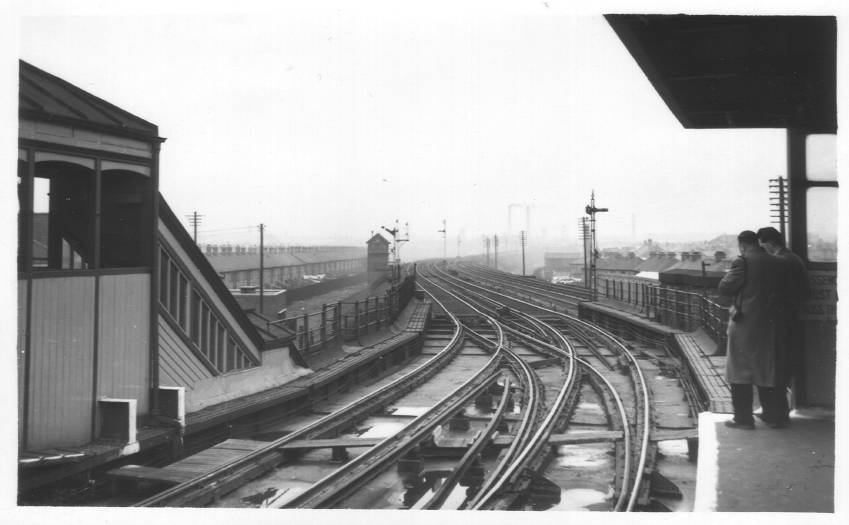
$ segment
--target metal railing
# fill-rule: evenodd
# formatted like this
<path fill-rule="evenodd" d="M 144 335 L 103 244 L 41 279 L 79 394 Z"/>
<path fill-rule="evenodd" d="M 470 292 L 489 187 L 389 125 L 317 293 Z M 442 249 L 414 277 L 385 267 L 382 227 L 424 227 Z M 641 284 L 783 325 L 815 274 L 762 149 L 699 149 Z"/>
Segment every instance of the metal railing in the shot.
<path fill-rule="evenodd" d="M 725 348 L 728 317 L 728 308 L 719 304 L 715 298 L 702 294 L 665 287 L 658 284 L 643 282 L 636 279 L 605 277 L 598 280 L 598 296 L 626 304 L 649 319 L 673 328 L 688 331 L 693 331 L 701 327 L 721 348 Z"/>
<path fill-rule="evenodd" d="M 398 286 L 394 286 L 380 296 L 371 296 L 364 299 L 351 302 L 338 302 L 334 304 L 322 304 L 321 310 L 267 322 L 267 327 L 277 326 L 283 327 L 295 334 L 296 345 L 302 352 L 319 351 L 335 341 L 351 341 L 367 333 L 375 331 L 394 322 L 413 296 L 415 285 L 415 278 L 410 274 Z"/>

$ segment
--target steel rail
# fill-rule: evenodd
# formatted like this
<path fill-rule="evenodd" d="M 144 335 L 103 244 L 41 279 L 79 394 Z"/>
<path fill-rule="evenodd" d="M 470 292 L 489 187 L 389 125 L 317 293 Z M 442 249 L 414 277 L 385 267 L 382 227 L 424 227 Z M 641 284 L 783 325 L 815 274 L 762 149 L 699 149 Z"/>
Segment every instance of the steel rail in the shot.
<path fill-rule="evenodd" d="M 293 498 L 284 502 L 279 506 L 290 508 L 325 508 L 346 497 L 354 490 L 366 482 L 391 461 L 416 445 L 454 412 L 479 393 L 498 377 L 491 373 L 497 368 L 503 357 L 502 350 L 503 334 L 490 359 L 477 373 L 450 393 L 435 405 L 412 421 L 396 434 L 385 439 L 341 468 L 327 475 Z M 452 318 L 456 319 L 433 294 L 420 284 L 418 285 L 429 294 Z"/>
<path fill-rule="evenodd" d="M 521 451 L 515 459 L 497 477 L 492 477 L 493 481 L 485 490 L 481 489 L 478 494 L 469 505 L 473 509 L 478 510 L 485 506 L 508 482 L 514 481 L 516 476 L 526 464 L 530 461 L 532 452 L 538 451 L 540 446 L 548 439 L 567 401 L 568 397 L 575 385 L 574 351 L 568 341 L 559 331 L 523 312 L 516 312 L 523 316 L 526 320 L 548 332 L 554 334 L 566 348 L 565 350 L 515 330 L 510 329 L 522 338 L 547 347 L 565 355 L 570 364 L 567 376 L 552 406 L 548 411 L 544 420 L 538 427 L 534 435 L 527 442 L 522 444 Z M 482 295 L 482 299 L 499 304 L 491 299 Z M 461 283 L 460 287 L 469 292 Z"/>
<path fill-rule="evenodd" d="M 547 293 L 553 293 L 562 296 L 563 298 L 557 297 L 556 300 L 569 303 L 576 306 L 580 302 L 590 300 L 588 291 L 583 288 L 574 289 L 567 287 L 570 285 L 556 284 L 542 280 L 527 278 L 522 278 L 522 284 L 530 288 Z M 456 266 L 463 272 L 469 275 L 476 276 L 481 279 L 491 280 L 497 282 L 506 282 L 510 283 L 517 277 L 513 274 L 494 270 L 480 265 L 467 263 L 460 263 Z"/>
<path fill-rule="evenodd" d="M 510 395 L 510 382 L 508 377 L 504 375 L 504 388 L 501 399 L 487 427 L 480 433 L 448 477 L 443 481 L 441 486 L 430 499 L 421 508 L 427 510 L 434 510 L 442 507 L 453 489 L 470 467 L 472 463 L 480 454 L 491 438 L 503 418 Z"/>
<path fill-rule="evenodd" d="M 635 376 L 635 391 L 639 390 L 640 397 L 643 402 L 637 404 L 638 413 L 642 406 L 642 434 L 640 441 L 640 451 L 638 463 L 635 473 L 635 478 L 626 510 L 632 511 L 639 493 L 646 461 L 650 437 L 650 399 L 646 380 L 633 353 L 612 334 L 600 328 L 568 314 L 549 309 L 523 300 L 508 296 L 500 292 L 489 290 L 484 287 L 467 282 L 463 282 L 460 286 L 476 288 L 486 293 L 498 295 L 512 301 L 518 302 L 533 308 L 564 318 L 600 335 L 619 348 L 621 354 L 625 356 L 631 363 L 630 369 Z"/>
<path fill-rule="evenodd" d="M 528 402 L 520 425 L 516 432 L 516 436 L 502 459 L 498 464 L 479 490 L 477 496 L 462 507 L 465 508 L 477 502 L 481 494 L 488 492 L 491 487 L 497 484 L 500 486 L 504 471 L 509 468 L 510 463 L 513 459 L 524 447 L 531 434 L 536 413 L 539 409 L 541 404 L 541 394 L 536 374 L 522 358 L 511 351 L 507 350 L 505 354 L 511 359 L 516 375 L 520 377 L 524 376 L 524 381 Z M 495 319 L 456 294 L 446 289 L 427 277 L 422 277 L 428 282 L 480 314 L 503 335 L 502 324 Z"/>
<path fill-rule="evenodd" d="M 287 508 L 330 508 L 337 502 L 344 499 L 392 462 L 424 440 L 434 429 L 491 385 L 498 377 L 491 372 L 497 369 L 503 356 L 496 354 L 472 377 L 454 390 L 426 412 L 416 418 L 397 433 L 388 437 L 367 451 L 318 481 L 304 491 L 279 506 Z"/>
<path fill-rule="evenodd" d="M 625 454 L 623 469 L 623 489 L 620 493 L 619 497 L 613 511 L 619 511 L 624 503 L 629 494 L 629 490 L 625 490 L 630 482 L 630 472 L 632 460 L 630 427 L 627 412 L 622 401 L 621 397 L 616 389 L 598 368 L 583 358 L 575 355 L 575 360 L 585 368 L 595 374 L 604 384 L 613 398 L 617 407 L 623 432 L 624 455 Z M 556 352 L 561 353 L 565 358 L 570 356 L 558 347 L 519 332 L 518 336 Z M 565 340 L 564 335 L 554 331 Z"/>
<path fill-rule="evenodd" d="M 535 286 L 527 285 L 525 289 L 530 291 L 524 291 L 530 301 L 534 295 L 547 303 L 554 309 L 556 303 L 566 304 L 562 308 L 567 308 L 576 309 L 581 301 L 585 301 L 586 299 L 575 298 L 561 292 L 557 292 Z M 486 275 L 482 275 L 474 271 L 465 269 L 462 274 L 469 277 L 482 284 L 492 287 L 492 289 L 503 289 L 509 287 L 515 287 L 515 284 L 504 278 Z"/>
<path fill-rule="evenodd" d="M 257 461 L 268 455 L 275 454 L 284 445 L 294 440 L 309 439 L 320 433 L 336 421 L 358 411 L 367 410 L 375 404 L 383 406 L 405 392 L 401 389 L 420 375 L 423 377 L 439 369 L 442 362 L 448 360 L 458 348 L 458 344 L 462 341 L 462 328 L 458 320 L 452 316 L 456 331 L 443 349 L 432 358 L 397 379 L 330 414 L 298 430 L 271 442 L 243 457 L 229 462 L 211 471 L 152 496 L 134 505 L 142 507 L 163 506 L 176 506 L 193 503 L 193 498 L 206 497 L 202 493 L 208 490 L 214 491 L 217 480 L 238 470 L 245 464 Z"/>

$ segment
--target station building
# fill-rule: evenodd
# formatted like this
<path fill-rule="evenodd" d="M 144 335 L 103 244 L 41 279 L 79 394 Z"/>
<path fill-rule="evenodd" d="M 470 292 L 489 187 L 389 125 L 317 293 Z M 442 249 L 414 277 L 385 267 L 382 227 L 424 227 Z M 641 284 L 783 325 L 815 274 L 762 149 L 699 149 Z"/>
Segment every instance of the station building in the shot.
<path fill-rule="evenodd" d="M 138 428 L 154 423 L 185 424 L 185 412 L 248 392 L 259 376 L 283 383 L 307 372 L 291 337 L 285 330 L 265 330 L 266 322 L 259 314 L 243 311 L 159 192 L 159 152 L 163 141 L 156 126 L 24 61 L 20 61 L 18 179 L 19 217 L 18 272 L 18 339 L 19 453 L 74 447 L 105 439 L 119 439 L 126 443 L 125 453 L 133 453 Z"/>

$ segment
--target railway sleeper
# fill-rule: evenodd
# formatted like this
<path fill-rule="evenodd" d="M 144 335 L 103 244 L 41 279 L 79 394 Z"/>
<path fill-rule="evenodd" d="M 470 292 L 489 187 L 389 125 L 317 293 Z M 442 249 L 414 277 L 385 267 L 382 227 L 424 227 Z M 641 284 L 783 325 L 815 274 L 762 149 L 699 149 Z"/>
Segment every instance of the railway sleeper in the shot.
<path fill-rule="evenodd" d="M 256 478 L 276 467 L 284 461 L 284 454 L 279 451 L 264 455 L 252 462 L 237 468 L 232 472 L 207 485 L 202 486 L 172 501 L 169 506 L 184 507 L 197 507 L 207 505 L 216 501 L 220 497 L 229 493 L 251 480 Z"/>

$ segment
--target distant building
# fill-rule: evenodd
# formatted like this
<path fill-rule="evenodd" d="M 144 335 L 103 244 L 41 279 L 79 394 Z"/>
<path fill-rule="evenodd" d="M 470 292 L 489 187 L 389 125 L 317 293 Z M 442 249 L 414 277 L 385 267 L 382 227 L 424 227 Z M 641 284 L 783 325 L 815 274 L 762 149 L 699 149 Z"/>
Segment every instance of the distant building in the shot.
<path fill-rule="evenodd" d="M 390 270 L 389 265 L 389 248 L 390 242 L 379 233 L 375 233 L 367 242 L 367 269 L 369 286 L 374 286 L 387 277 Z"/>
<path fill-rule="evenodd" d="M 643 260 L 636 257 L 634 253 L 630 251 L 627 255 L 623 255 L 617 252 L 605 252 L 602 257 L 597 259 L 596 264 L 596 269 L 599 274 L 603 273 L 612 274 L 635 275 L 639 272 L 638 267 Z"/>
<path fill-rule="evenodd" d="M 701 292 L 707 291 L 711 295 L 715 294 L 719 282 L 730 267 L 731 262 L 724 251 L 716 251 L 712 257 L 704 257 L 702 252 L 681 252 L 681 260 L 674 265 L 660 272 L 659 277 L 660 284 L 668 287 L 686 291 Z"/>
<path fill-rule="evenodd" d="M 341 275 L 363 272 L 365 263 L 363 249 L 355 247 L 337 247 L 330 249 L 322 249 L 311 247 L 295 247 L 291 250 L 267 249 L 264 256 L 264 282 L 266 286 L 293 288 L 300 286 L 306 275 L 326 274 Z M 210 263 L 223 280 L 228 288 L 234 289 L 246 286 L 260 286 L 259 253 L 250 246 L 207 246 L 206 248 L 206 255 Z"/>

